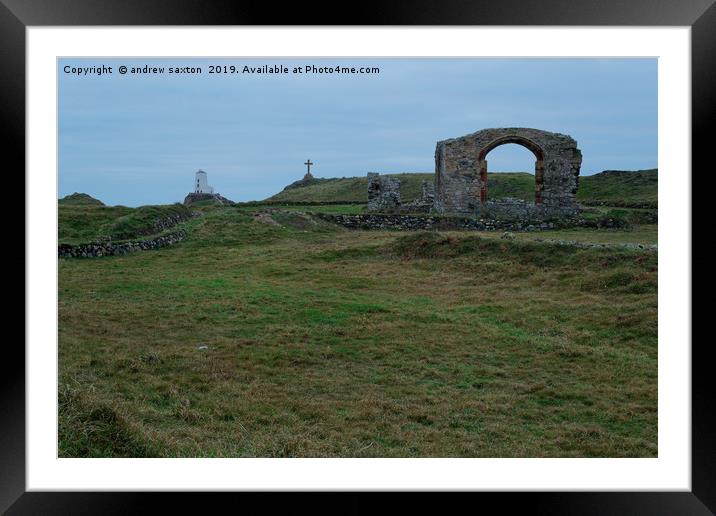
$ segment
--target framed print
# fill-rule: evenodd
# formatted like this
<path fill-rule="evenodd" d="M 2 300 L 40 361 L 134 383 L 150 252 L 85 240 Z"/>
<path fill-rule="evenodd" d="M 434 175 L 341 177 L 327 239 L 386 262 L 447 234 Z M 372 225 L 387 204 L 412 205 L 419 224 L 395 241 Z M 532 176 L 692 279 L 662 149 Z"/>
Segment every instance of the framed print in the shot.
<path fill-rule="evenodd" d="M 23 170 L 26 208 L 26 348 L 8 349 L 5 363 L 1 506 L 8 514 L 149 511 L 147 491 L 227 491 L 238 497 L 252 491 L 464 491 L 501 505 L 553 514 L 708 514 L 715 509 L 712 408 L 703 344 L 691 340 L 691 168 L 705 166 L 706 124 L 712 119 L 716 10 L 711 1 L 650 4 L 529 2 L 357 7 L 350 26 L 301 13 L 219 2 L 131 3 L 70 1 L 59 10 L 55 3 L 2 1 L 3 114 L 13 170 Z"/>

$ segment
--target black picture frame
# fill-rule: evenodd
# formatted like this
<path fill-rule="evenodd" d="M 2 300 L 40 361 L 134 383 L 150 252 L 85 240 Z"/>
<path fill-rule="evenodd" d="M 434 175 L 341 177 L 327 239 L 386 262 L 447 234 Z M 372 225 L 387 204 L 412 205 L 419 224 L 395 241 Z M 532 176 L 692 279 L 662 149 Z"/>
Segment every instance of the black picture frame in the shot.
<path fill-rule="evenodd" d="M 0 0 L 0 117 L 6 132 L 3 156 L 7 170 L 25 170 L 25 30 L 27 26 L 134 25 L 346 25 L 452 25 L 691 26 L 692 43 L 692 168 L 707 170 L 707 154 L 710 149 L 708 129 L 716 117 L 716 0 L 503 0 L 483 1 L 458 0 L 395 2 L 366 1 L 350 5 L 351 9 L 326 9 L 322 4 L 286 3 L 280 8 L 265 2 L 186 0 Z M 716 509 L 716 439 L 712 415 L 716 410 L 711 390 L 708 341 L 692 343 L 692 492 L 668 492 L 474 493 L 470 502 L 476 509 L 498 504 L 501 511 L 520 509 L 539 514 L 713 514 Z M 1 367 L 2 421 L 0 432 L 0 510 L 12 514 L 107 514 L 156 512 L 158 503 L 166 513 L 173 500 L 185 510 L 199 505 L 207 511 L 207 494 L 166 494 L 25 492 L 25 356 L 23 348 L 6 338 Z M 343 513 L 374 509 L 381 495 L 373 493 L 340 500 L 330 497 L 317 501 L 315 495 L 303 495 L 291 501 L 293 508 L 310 507 L 313 512 L 337 504 Z M 276 499 L 266 494 L 226 494 L 220 495 L 221 503 L 234 503 L 227 498 L 242 497 L 241 508 L 248 502 L 272 507 Z M 412 498 L 412 502 L 425 509 L 426 505 L 422 493 Z M 448 507 L 441 500 L 441 513 Z"/>

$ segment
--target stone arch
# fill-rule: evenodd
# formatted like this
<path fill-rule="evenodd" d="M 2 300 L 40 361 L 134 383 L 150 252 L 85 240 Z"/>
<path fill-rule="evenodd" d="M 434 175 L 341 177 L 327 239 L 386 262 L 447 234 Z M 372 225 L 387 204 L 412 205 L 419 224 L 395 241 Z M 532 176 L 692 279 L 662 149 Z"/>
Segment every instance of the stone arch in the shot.
<path fill-rule="evenodd" d="M 496 147 L 508 143 L 515 143 L 530 149 L 536 157 L 535 174 L 535 204 L 521 203 L 521 209 L 538 215 L 574 213 L 577 209 L 576 196 L 581 159 L 581 153 L 574 139 L 567 135 L 530 128 L 495 128 L 482 130 L 461 137 L 438 142 L 436 146 L 435 207 L 438 212 L 449 213 L 481 213 L 490 209 L 490 203 L 487 199 L 487 154 Z"/>

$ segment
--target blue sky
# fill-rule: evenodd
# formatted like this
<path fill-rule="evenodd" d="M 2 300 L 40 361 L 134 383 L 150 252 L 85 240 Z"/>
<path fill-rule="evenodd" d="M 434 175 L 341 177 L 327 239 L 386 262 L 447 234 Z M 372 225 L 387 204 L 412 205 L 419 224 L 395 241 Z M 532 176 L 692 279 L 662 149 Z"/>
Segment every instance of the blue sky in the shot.
<path fill-rule="evenodd" d="M 216 191 L 235 201 L 256 200 L 268 197 L 305 174 L 304 160 L 311 158 L 315 177 L 363 176 L 368 172 L 433 172 L 435 142 L 491 127 L 531 127 L 568 134 L 576 139 L 583 154 L 582 176 L 608 169 L 640 169 L 657 167 L 657 59 L 388 59 L 384 58 L 228 59 L 59 59 L 59 196 L 77 191 L 89 193 L 106 203 L 132 206 L 178 202 L 192 189 L 195 170 L 202 168 Z M 379 66 L 380 74 L 207 74 L 211 64 L 232 66 L 284 65 L 292 71 L 295 66 Z M 488 154 L 489 171 L 533 171 L 534 156 L 519 145 L 503 145 Z M 145 66 L 199 66 L 203 74 L 120 75 L 118 66 Z M 82 76 L 64 72 L 64 66 L 87 67 L 104 64 L 113 68 L 112 74 Z"/>

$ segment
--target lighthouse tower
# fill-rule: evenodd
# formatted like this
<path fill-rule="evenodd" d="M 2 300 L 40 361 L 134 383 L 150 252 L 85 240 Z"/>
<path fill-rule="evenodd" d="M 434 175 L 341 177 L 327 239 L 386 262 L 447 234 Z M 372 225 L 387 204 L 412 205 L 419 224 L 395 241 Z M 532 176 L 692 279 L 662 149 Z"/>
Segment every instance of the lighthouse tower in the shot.
<path fill-rule="evenodd" d="M 195 175 L 195 182 L 194 184 L 195 188 L 194 193 L 200 193 L 213 194 L 214 192 L 213 188 L 208 185 L 206 171 L 198 170 Z"/>

